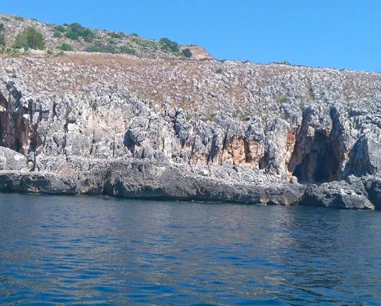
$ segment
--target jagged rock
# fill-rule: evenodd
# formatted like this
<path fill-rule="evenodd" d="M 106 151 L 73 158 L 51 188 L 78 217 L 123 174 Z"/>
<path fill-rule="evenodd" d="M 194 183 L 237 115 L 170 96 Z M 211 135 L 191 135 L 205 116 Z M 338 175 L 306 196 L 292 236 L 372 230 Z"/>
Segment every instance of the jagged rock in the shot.
<path fill-rule="evenodd" d="M 372 210 L 376 208 L 367 198 L 363 192 L 359 190 L 353 190 L 353 184 L 351 187 L 344 182 L 333 182 L 329 183 L 325 183 L 320 185 L 312 185 L 307 188 L 299 205 L 330 207 L 346 209 L 368 209 Z"/>
<path fill-rule="evenodd" d="M 381 178 L 377 177 L 378 178 L 374 178 L 368 179 L 365 185 L 365 187 L 368 193 L 368 197 L 369 199 L 374 205 L 376 209 L 381 209 Z"/>
<path fill-rule="evenodd" d="M 0 146 L 12 149 L 10 156 L 3 154 L 3 169 L 26 169 L 43 176 L 7 174 L 2 190 L 53 192 L 55 187 L 65 193 L 109 194 L 115 196 L 184 199 L 196 199 L 285 205 L 304 204 L 356 209 L 373 208 L 367 198 L 378 208 L 381 138 L 381 76 L 377 74 L 281 65 L 259 65 L 229 61 L 171 61 L 110 55 L 94 55 L 73 53 L 53 58 L 37 54 L 15 58 L 0 57 Z M 19 167 L 13 156 L 24 156 Z"/>

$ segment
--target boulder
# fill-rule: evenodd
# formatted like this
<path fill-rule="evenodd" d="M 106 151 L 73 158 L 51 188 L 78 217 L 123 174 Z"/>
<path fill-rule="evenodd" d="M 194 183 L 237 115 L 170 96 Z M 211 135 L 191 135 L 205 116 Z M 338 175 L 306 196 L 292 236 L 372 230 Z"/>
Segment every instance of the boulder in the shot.
<path fill-rule="evenodd" d="M 0 147 L 0 170 L 22 170 L 27 168 L 27 160 L 25 156 L 11 149 L 3 147 Z"/>
<path fill-rule="evenodd" d="M 319 185 L 315 185 L 315 184 L 308 186 L 301 200 L 300 205 L 310 206 L 331 207 L 345 209 L 365 209 L 374 210 L 375 206 L 369 201 L 365 194 L 360 190 L 354 190 L 350 187 L 353 187 L 344 182 L 332 182 L 330 183 L 326 183 Z"/>

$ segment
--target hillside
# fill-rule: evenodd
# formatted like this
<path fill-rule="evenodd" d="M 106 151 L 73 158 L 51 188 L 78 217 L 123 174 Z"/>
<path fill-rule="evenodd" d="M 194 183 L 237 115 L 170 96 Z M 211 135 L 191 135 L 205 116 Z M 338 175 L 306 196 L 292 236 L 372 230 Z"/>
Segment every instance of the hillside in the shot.
<path fill-rule="evenodd" d="M 0 23 L 4 24 L 6 46 L 11 47 L 14 43 L 17 35 L 29 27 L 34 28 L 42 34 L 46 43 L 46 49 L 52 51 L 56 50 L 75 51 L 128 54 L 145 57 L 176 58 L 209 59 L 212 58 L 203 48 L 195 45 L 181 46 L 167 38 L 163 38 L 158 41 L 142 38 L 135 33 L 127 33 L 93 29 L 87 28 L 78 23 L 60 25 L 56 25 L 40 22 L 34 19 L 30 19 L 17 16 L 13 16 L 0 14 Z M 181 51 L 188 49 L 191 53 L 185 53 Z"/>
<path fill-rule="evenodd" d="M 296 66 L 281 64 L 259 65 L 248 62 L 186 59 L 182 56 L 152 56 L 82 52 L 52 52 L 31 50 L 13 54 L 6 52 L 0 56 L 0 134 L 1 156 L 0 190 L 73 194 L 104 194 L 123 197 L 210 200 L 235 202 L 289 205 L 313 205 L 344 208 L 365 209 L 381 209 L 381 180 L 379 170 L 381 166 L 381 74 L 374 73 Z"/>

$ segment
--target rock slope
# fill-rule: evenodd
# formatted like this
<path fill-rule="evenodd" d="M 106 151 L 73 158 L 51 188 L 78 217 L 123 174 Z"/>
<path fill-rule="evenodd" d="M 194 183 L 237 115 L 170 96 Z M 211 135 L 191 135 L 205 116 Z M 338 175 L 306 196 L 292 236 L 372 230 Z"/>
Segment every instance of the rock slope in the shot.
<path fill-rule="evenodd" d="M 95 54 L 73 52 L 57 55 L 35 51 L 19 57 L 0 56 L 0 146 L 5 147 L 0 153 L 0 189 L 4 191 L 39 192 L 66 194 L 104 194 L 123 197 L 205 200 L 286 205 L 316 205 L 328 207 L 363 209 L 381 209 L 380 179 L 379 172 L 381 165 L 381 74 L 275 64 L 267 65 L 211 60 L 153 59 L 125 55 Z"/>

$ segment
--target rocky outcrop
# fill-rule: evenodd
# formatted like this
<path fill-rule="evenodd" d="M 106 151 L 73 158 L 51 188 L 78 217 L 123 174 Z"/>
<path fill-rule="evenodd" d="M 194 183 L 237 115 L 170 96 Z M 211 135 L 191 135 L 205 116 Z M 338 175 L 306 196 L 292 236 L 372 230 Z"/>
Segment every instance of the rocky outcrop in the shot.
<path fill-rule="evenodd" d="M 73 195 L 78 193 L 76 180 L 72 177 L 68 176 L 64 176 L 52 173 L 38 173 L 6 171 L 0 171 L 0 192 L 17 192 L 40 193 L 63 195 Z"/>
<path fill-rule="evenodd" d="M 1 58 L 0 75 L 3 82 L 0 86 L 0 145 L 5 148 L 0 153 L 3 170 L 25 170 L 30 172 L 4 172 L 2 190 L 72 194 L 78 193 L 147 198 L 202 200 L 288 205 L 296 204 L 358 209 L 380 209 L 378 173 L 381 165 L 381 118 L 379 114 L 381 103 L 381 76 L 374 74 L 274 65 L 265 66 L 227 62 L 190 62 L 137 59 L 126 59 L 110 55 L 110 64 L 99 64 L 88 54 L 88 64 L 83 63 L 84 55 L 73 55 L 47 59 L 38 55 L 21 58 Z M 142 73 L 147 65 L 153 71 L 142 80 Z M 184 70 L 193 70 L 192 80 L 184 78 Z M 150 87 L 159 75 L 161 79 L 157 86 Z M 231 101 L 222 98 L 230 92 Z M 162 69 L 166 77 L 158 73 Z"/>
<path fill-rule="evenodd" d="M 303 196 L 300 202 L 300 205 L 317 206 L 326 207 L 330 207 L 346 209 L 368 209 L 372 210 L 375 209 L 375 205 L 370 201 L 368 199 L 365 193 L 361 190 L 343 182 L 332 182 L 330 183 L 324 183 L 320 185 L 312 185 L 308 187 Z"/>

